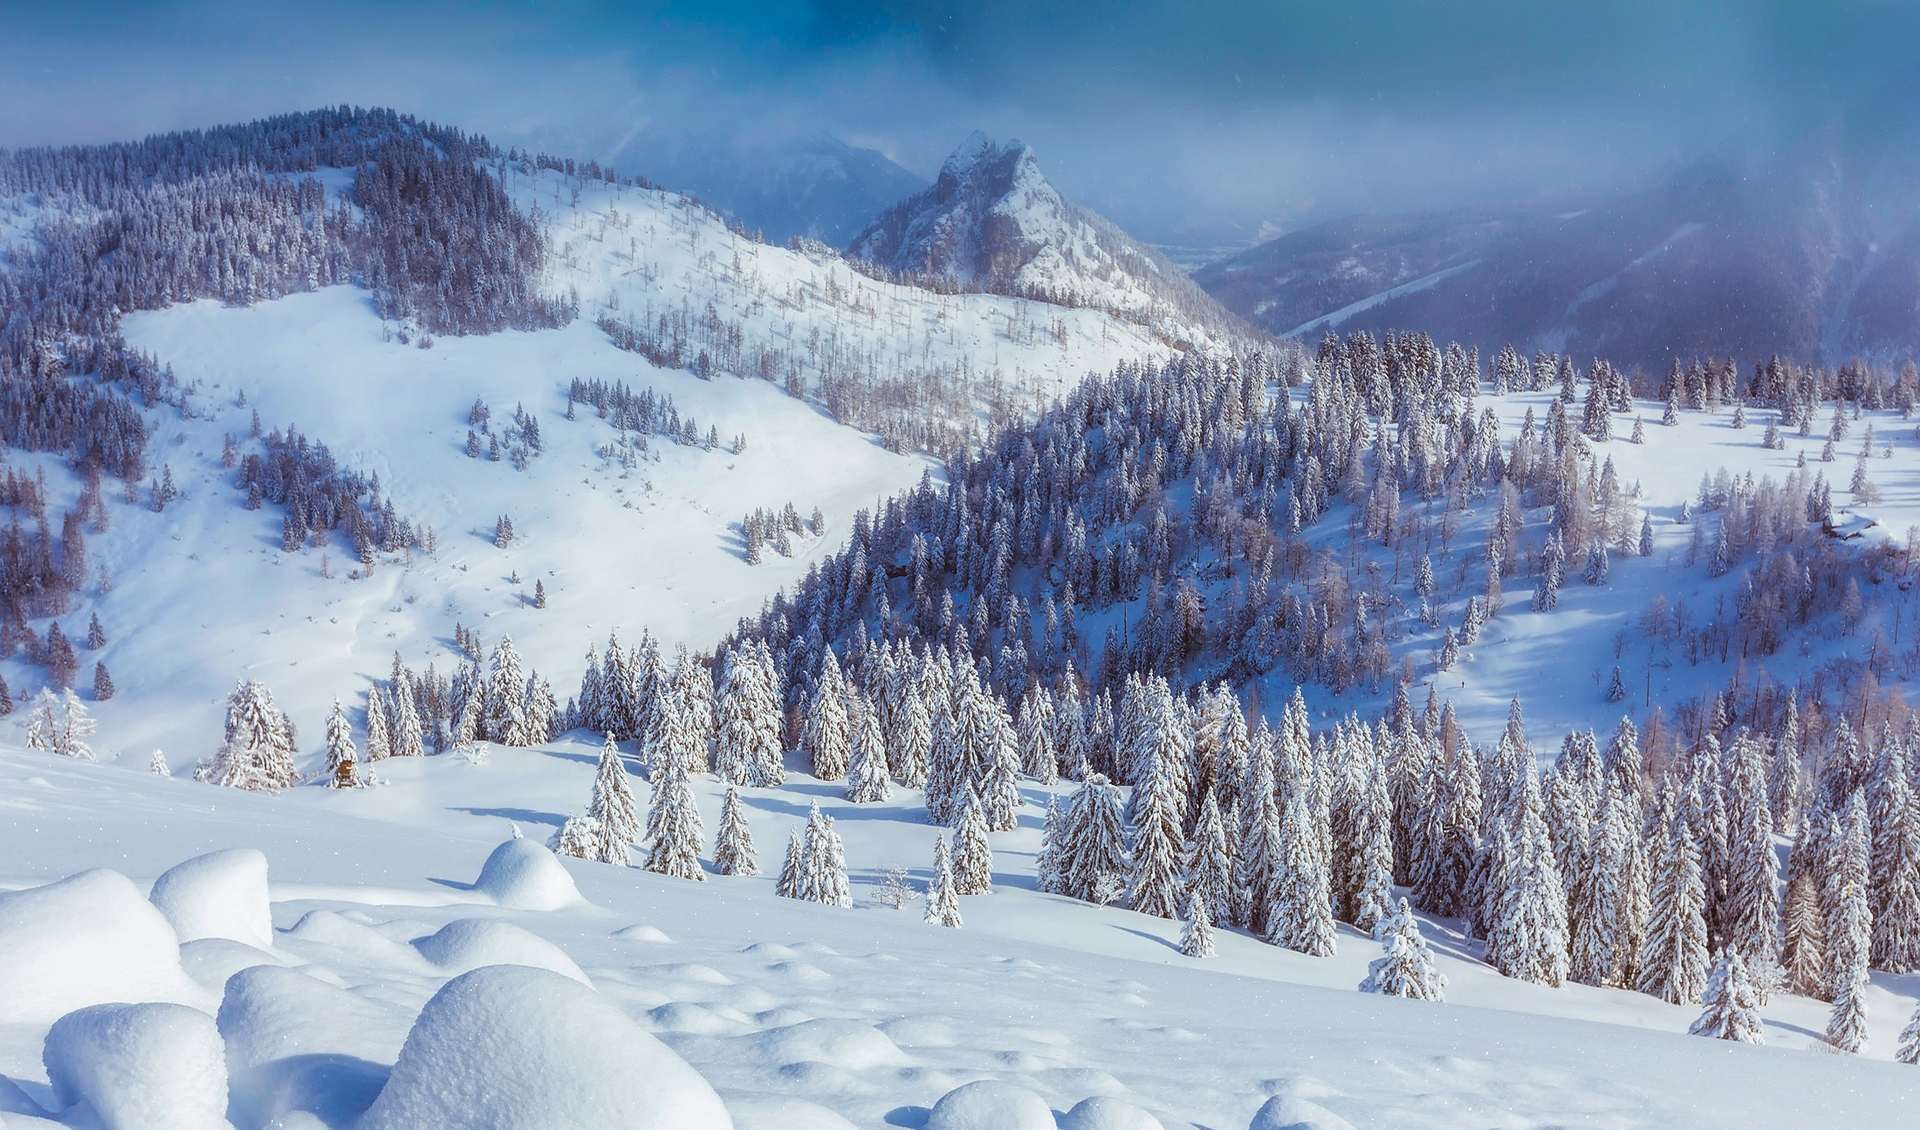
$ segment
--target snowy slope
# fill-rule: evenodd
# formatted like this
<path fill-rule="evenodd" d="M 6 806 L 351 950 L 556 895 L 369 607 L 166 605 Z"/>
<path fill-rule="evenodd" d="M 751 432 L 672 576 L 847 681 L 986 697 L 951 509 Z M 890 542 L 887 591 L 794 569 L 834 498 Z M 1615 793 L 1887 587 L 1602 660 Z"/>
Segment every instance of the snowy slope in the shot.
<path fill-rule="evenodd" d="M 983 1077 L 1030 1088 L 1059 1113 L 1094 1095 L 1139 1105 L 1168 1126 L 1243 1127 L 1272 1095 L 1320 1106 L 1316 1125 L 1449 1127 L 1511 1125 L 1788 1127 L 1885 1123 L 1920 1094 L 1908 1067 L 1801 1051 L 1821 1028 L 1825 1005 L 1778 995 L 1767 1008 L 1767 1048 L 1737 1046 L 1679 1036 L 1694 1012 L 1630 993 L 1575 986 L 1554 990 L 1504 980 L 1467 959 L 1451 922 L 1424 923 L 1451 983 L 1444 1006 L 1384 999 L 1353 991 L 1376 947 L 1343 926 L 1336 957 L 1314 960 L 1223 931 L 1220 958 L 1198 963 L 1175 952 L 1178 924 L 1066 901 L 1031 890 L 1036 813 L 996 840 L 996 891 L 962 900 L 965 928 L 948 932 L 874 903 L 882 869 L 899 864 L 923 880 L 933 834 L 911 792 L 886 805 L 849 810 L 833 788 L 797 775 L 786 788 L 745 794 L 764 867 L 814 798 L 839 819 L 854 877 L 853 911 L 773 900 L 771 879 L 710 878 L 700 885 L 602 865 L 567 863 L 586 904 L 545 912 L 506 911 L 470 884 L 511 820 L 536 839 L 583 802 L 594 772 L 590 748 L 564 744 L 544 750 L 496 750 L 484 766 L 443 758 L 380 766 L 392 783 L 374 790 L 255 796 L 22 752 L 0 752 L 0 777 L 12 816 L 0 834 L 8 886 L 32 886 L 90 866 L 112 866 L 144 887 L 181 858 L 225 847 L 260 846 L 270 861 L 275 934 L 270 955 L 203 941 L 184 953 L 198 985 L 172 991 L 210 1010 L 232 971 L 261 962 L 293 964 L 335 991 L 249 974 L 263 998 L 223 1023 L 230 1041 L 250 1038 L 236 1017 L 281 1009 L 330 1052 L 368 1061 L 364 1085 L 317 1092 L 336 1126 L 371 1097 L 420 1006 L 460 965 L 432 965 L 411 943 L 460 918 L 510 923 L 560 947 L 603 996 L 693 1064 L 747 1126 L 841 1126 L 798 1102 L 836 1112 L 855 1125 L 919 1125 L 942 1094 Z M 44 1099 L 40 1021 L 0 1023 L 0 1071 Z M 1920 986 L 1920 978 L 1877 975 L 1869 1000 L 1874 1053 L 1885 1055 Z M 530 962 L 563 960 L 509 933 L 492 942 Z M 700 783 L 702 815 L 715 827 L 717 799 Z M 608 1080 L 573 1078 L 568 1092 L 608 1086 Z"/>
<path fill-rule="evenodd" d="M 157 411 L 153 468 L 169 467 L 186 496 L 160 516 L 112 496 L 113 527 L 89 546 L 112 578 L 112 592 L 84 595 L 68 634 L 84 635 L 84 609 L 96 607 L 112 639 L 103 653 L 82 652 L 82 678 L 103 659 L 120 694 L 100 707 L 105 750 L 143 759 L 154 744 L 187 761 L 207 753 L 225 693 L 247 673 L 272 685 L 296 723 L 316 727 L 333 697 L 351 700 L 400 653 L 410 665 L 456 661 L 446 645 L 456 622 L 477 630 L 488 645 L 509 633 L 564 698 L 577 683 L 585 643 L 649 630 L 666 644 L 704 649 L 841 539 L 854 512 L 915 483 L 933 464 L 886 448 L 770 382 L 718 372 L 708 381 L 615 348 L 594 321 L 609 306 L 648 324 L 685 312 L 730 328 L 749 350 L 764 348 L 794 366 L 811 397 L 825 375 L 865 366 L 909 379 L 916 373 L 948 376 L 971 397 L 964 423 L 1021 411 L 1124 359 L 1168 355 L 1143 330 L 1098 312 L 988 295 L 943 295 L 868 279 L 825 250 L 806 255 L 737 237 L 712 213 L 672 194 L 505 165 L 501 176 L 522 208 L 538 212 L 551 231 L 548 289 L 580 295 L 583 316 L 563 329 L 437 339 L 428 350 L 400 343 L 360 290 L 340 286 L 238 309 L 206 301 L 126 317 L 124 336 L 196 388 L 193 420 Z M 376 475 L 401 513 L 435 528 L 439 550 L 408 563 L 392 558 L 358 581 L 346 547 L 282 554 L 277 510 L 246 511 L 219 457 L 223 435 L 246 436 L 253 410 L 268 429 L 291 425 L 329 447 L 342 465 Z M 565 386 L 574 379 L 617 381 L 665 395 L 724 440 L 715 452 L 652 437 L 648 459 L 630 470 L 601 454 L 616 432 L 587 409 L 565 421 Z M 464 455 L 467 411 L 478 396 L 504 421 L 519 404 L 539 418 L 547 449 L 524 470 Z M 821 507 L 828 533 L 754 568 L 742 560 L 737 523 L 747 510 Z M 55 515 L 78 497 L 78 478 L 52 457 L 15 455 L 17 465 L 45 469 Z M 0 665 L 17 698 L 31 695 L 44 674 L 13 660 Z M 507 514 L 521 537 L 506 551 L 491 545 L 495 519 Z M 530 605 L 536 578 L 550 593 L 546 610 Z M 723 446 L 739 433 L 748 444 L 737 456 Z"/>
<path fill-rule="evenodd" d="M 946 160 L 935 183 L 875 218 L 851 243 L 849 254 L 901 274 L 941 276 L 968 287 L 1044 295 L 1061 302 L 1111 311 L 1153 328 L 1162 338 L 1181 343 L 1226 345 L 1245 339 L 1244 327 L 1209 298 L 1163 255 L 1133 240 L 1107 220 L 1066 200 L 1045 177 L 1031 148 L 1016 141 L 995 143 L 976 131 Z"/>

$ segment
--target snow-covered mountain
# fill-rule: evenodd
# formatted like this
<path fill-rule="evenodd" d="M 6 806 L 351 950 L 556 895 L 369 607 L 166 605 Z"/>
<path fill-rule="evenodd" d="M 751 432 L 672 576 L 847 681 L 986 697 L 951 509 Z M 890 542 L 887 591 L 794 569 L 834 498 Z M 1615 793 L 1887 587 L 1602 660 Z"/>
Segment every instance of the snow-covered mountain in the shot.
<path fill-rule="evenodd" d="M 1895 362 L 1920 351 L 1920 208 L 1898 186 L 1910 161 L 1880 150 L 1867 157 L 1834 145 L 1765 164 L 1705 160 L 1651 187 L 1557 204 L 1334 220 L 1293 232 L 1198 270 L 1196 280 L 1225 305 L 1271 332 L 1317 337 L 1324 331 L 1412 326 L 1491 350 L 1509 342 L 1525 350 L 1564 350 L 1662 369 L 1675 357 L 1728 353 L 1749 364 L 1772 355 L 1835 365 L 1857 356 Z"/>
<path fill-rule="evenodd" d="M 692 195 L 777 244 L 802 236 L 841 248 L 876 214 L 904 196 L 922 188 L 925 181 L 876 150 L 847 143 L 828 134 L 760 136 L 723 133 L 714 128 L 694 131 L 655 127 L 642 132 L 630 145 L 632 156 L 621 159 L 620 167 L 674 190 Z"/>
<path fill-rule="evenodd" d="M 1214 302 L 1161 253 L 1129 237 L 1111 222 L 1065 199 L 1043 174 L 1033 150 L 1017 141 L 998 143 L 975 131 L 944 163 L 935 183 L 877 216 L 849 245 L 849 255 L 902 276 L 941 279 L 964 288 L 1034 296 L 1067 305 L 1105 310 L 1150 327 L 1161 338 L 1180 345 L 1235 345 L 1249 338 L 1244 325 Z"/>

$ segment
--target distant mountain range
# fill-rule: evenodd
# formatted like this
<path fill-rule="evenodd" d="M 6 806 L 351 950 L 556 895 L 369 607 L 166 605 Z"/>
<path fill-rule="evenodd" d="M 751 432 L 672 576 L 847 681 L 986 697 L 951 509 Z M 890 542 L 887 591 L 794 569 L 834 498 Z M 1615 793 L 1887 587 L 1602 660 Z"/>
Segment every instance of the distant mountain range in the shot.
<path fill-rule="evenodd" d="M 1161 338 L 1178 345 L 1225 343 L 1248 338 L 1247 327 L 1213 300 L 1164 254 L 1135 240 L 1106 219 L 1065 199 L 1043 174 L 1033 150 L 1017 141 L 995 142 L 976 131 L 947 159 L 934 183 L 877 216 L 849 243 L 848 255 L 904 276 L 941 278 L 962 287 L 1038 297 L 1063 304 L 1104 310 L 1151 327 Z"/>
<path fill-rule="evenodd" d="M 1465 209 L 1412 215 L 1348 217 L 1300 229 L 1199 269 L 1195 279 L 1226 306 L 1271 333 L 1316 338 L 1329 330 L 1410 328 L 1491 348 L 1506 343 L 1663 367 L 1671 358 L 1731 354 L 1748 363 L 1775 354 L 1832 364 L 1857 356 L 1889 361 L 1920 351 L 1920 212 L 1900 170 L 1912 160 L 1862 159 L 1833 144 L 1817 155 L 1753 168 L 1722 160 L 1696 164 L 1652 187 L 1559 206 Z"/>

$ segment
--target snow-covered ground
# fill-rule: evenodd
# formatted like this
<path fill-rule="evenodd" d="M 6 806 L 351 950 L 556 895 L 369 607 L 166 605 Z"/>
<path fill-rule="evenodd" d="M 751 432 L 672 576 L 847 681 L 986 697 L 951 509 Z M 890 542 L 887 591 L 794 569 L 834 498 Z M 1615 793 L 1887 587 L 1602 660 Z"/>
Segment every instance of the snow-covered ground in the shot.
<path fill-rule="evenodd" d="M 1384 999 L 1354 991 L 1377 946 L 1343 927 L 1335 957 L 1313 959 L 1222 931 L 1219 958 L 1197 961 L 1177 954 L 1178 924 L 1039 894 L 1032 888 L 1038 809 L 1028 807 L 1017 831 L 995 836 L 995 892 L 963 899 L 964 929 L 947 931 L 876 903 L 883 869 L 909 865 L 923 882 L 935 833 L 910 791 L 881 806 L 847 807 L 832 787 L 795 773 L 784 788 L 744 793 L 763 868 L 774 870 L 786 836 L 816 799 L 845 836 L 857 906 L 847 911 L 774 899 L 771 879 L 710 877 L 702 884 L 569 860 L 578 902 L 530 847 L 584 802 L 594 773 L 592 748 L 564 742 L 536 750 L 497 750 L 480 766 L 452 758 L 380 762 L 381 788 L 257 795 L 24 752 L 0 751 L 0 886 L 31 887 L 97 866 L 123 873 L 131 884 L 97 876 L 48 891 L 0 896 L 0 933 L 15 973 L 34 975 L 36 1000 L 0 993 L 0 1070 L 36 1102 L 52 1103 L 41 1046 L 56 1015 L 96 1001 L 169 1000 L 218 1016 L 237 1127 L 393 1125 L 391 1114 L 355 1121 L 386 1085 L 378 1108 L 422 1111 L 418 1077 L 436 1039 L 496 1073 L 492 1103 L 549 1104 L 550 1118 L 499 1125 L 580 1125 L 567 1112 L 681 1094 L 639 1044 L 627 1072 L 608 1073 L 587 1054 L 559 1069 L 498 1059 L 499 1043 L 472 1014 L 511 1009 L 514 1038 L 565 1043 L 579 1028 L 635 1039 L 563 982 L 519 974 L 468 981 L 416 1032 L 418 1048 L 401 1053 L 420 1009 L 453 976 L 503 960 L 587 980 L 600 1000 L 692 1064 L 743 1127 L 937 1126 L 928 1113 L 947 1092 L 982 1079 L 1018 1086 L 1061 1114 L 1092 1096 L 1133 1104 L 1169 1127 L 1243 1127 L 1276 1095 L 1287 1116 L 1264 1126 L 1890 1126 L 1920 1098 L 1920 1072 L 1886 1061 L 1920 978 L 1877 975 L 1869 999 L 1872 1041 L 1863 1059 L 1811 1051 L 1827 1006 L 1779 995 L 1766 1007 L 1766 1048 L 1680 1036 L 1695 1012 L 1624 991 L 1536 986 L 1504 980 L 1466 956 L 1452 922 L 1422 923 L 1450 981 L 1447 1005 Z M 191 939 L 177 949 L 138 898 L 163 871 L 192 856 L 230 848 L 261 848 L 270 869 L 272 935 L 261 937 L 257 861 L 229 855 L 169 881 L 168 918 Z M 140 1087 L 192 1088 L 198 1044 L 174 1034 L 158 1067 L 123 1049 L 113 1062 Z M 525 831 L 518 862 L 475 886 L 483 863 L 515 823 Z M 717 797 L 698 785 L 707 828 L 717 826 Z M 1152 1126 L 1150 1122 L 1062 1120 L 1061 1126 Z M 58 1062 L 89 1064 L 86 1041 Z"/>

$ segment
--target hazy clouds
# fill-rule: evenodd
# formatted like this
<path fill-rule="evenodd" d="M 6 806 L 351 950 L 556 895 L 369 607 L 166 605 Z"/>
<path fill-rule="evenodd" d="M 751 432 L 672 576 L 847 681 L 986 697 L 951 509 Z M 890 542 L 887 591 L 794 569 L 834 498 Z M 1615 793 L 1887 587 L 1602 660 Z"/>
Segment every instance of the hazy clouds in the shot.
<path fill-rule="evenodd" d="M 1323 4 L 1156 0 L 1119 4 L 1016 0 L 777 3 L 344 4 L 281 8 L 226 0 L 131 5 L 0 3 L 0 144 L 108 139 L 342 101 L 386 104 L 514 141 L 589 157 L 618 158 L 635 129 L 658 121 L 733 132 L 820 129 L 875 147 L 925 174 L 970 127 L 1026 138 L 1065 189 L 1162 239 L 1186 221 L 1199 230 L 1372 208 L 1396 208 L 1594 188 L 1715 149 L 1771 146 L 1849 105 L 1905 116 L 1920 6 L 1884 0 L 1672 0 L 1582 4 L 1513 0 L 1384 0 Z"/>

